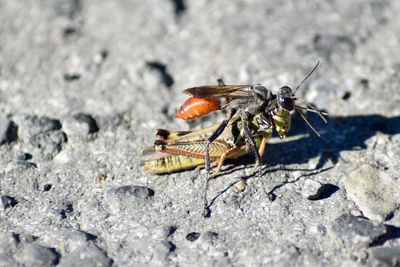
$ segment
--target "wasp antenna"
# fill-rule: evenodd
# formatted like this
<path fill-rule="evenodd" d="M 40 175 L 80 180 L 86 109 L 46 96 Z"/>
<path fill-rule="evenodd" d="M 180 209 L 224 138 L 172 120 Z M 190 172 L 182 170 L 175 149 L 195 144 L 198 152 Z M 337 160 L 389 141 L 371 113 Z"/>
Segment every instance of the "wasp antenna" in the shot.
<path fill-rule="evenodd" d="M 320 136 L 320 135 L 318 131 L 313 127 L 306 117 L 302 112 L 302 111 L 296 108 L 296 110 L 300 115 L 306 123 L 314 132 L 319 138 Z"/>
<path fill-rule="evenodd" d="M 319 60 L 315 66 L 311 71 L 303 80 L 295 89 L 294 92 L 295 95 L 296 92 L 303 84 L 310 76 L 316 69 L 318 66 L 320 62 Z"/>
<path fill-rule="evenodd" d="M 324 118 L 324 114 L 326 117 L 328 114 L 328 113 L 321 111 L 315 108 L 308 104 L 306 104 L 310 107 L 305 107 L 297 105 L 296 104 L 296 108 L 297 108 L 311 112 L 318 114 L 321 119 L 326 123 L 327 123 L 327 121 L 325 117 Z"/>
<path fill-rule="evenodd" d="M 224 86 L 225 84 L 222 78 L 218 78 L 217 81 L 218 85 L 220 86 Z"/>

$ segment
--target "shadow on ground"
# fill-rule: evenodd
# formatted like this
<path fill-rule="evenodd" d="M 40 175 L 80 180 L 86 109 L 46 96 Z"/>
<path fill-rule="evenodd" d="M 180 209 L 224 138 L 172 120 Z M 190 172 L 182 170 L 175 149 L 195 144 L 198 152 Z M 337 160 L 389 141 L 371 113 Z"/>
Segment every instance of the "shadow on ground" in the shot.
<path fill-rule="evenodd" d="M 303 135 L 309 132 L 309 137 L 302 139 L 274 144 L 269 145 L 264 161 L 273 165 L 278 164 L 300 164 L 308 162 L 312 158 L 319 157 L 319 162 L 316 169 L 322 168 L 327 161 L 331 160 L 333 164 L 337 163 L 340 157 L 340 152 L 344 151 L 359 150 L 367 149 L 366 140 L 380 132 L 389 135 L 394 135 L 400 133 L 400 116 L 391 117 L 387 117 L 379 115 L 359 115 L 361 116 L 333 117 L 329 119 L 328 124 L 324 124 L 317 116 L 310 116 L 310 121 L 314 127 L 321 132 L 321 137 L 316 136 L 298 116 L 294 116 L 290 136 Z"/>
<path fill-rule="evenodd" d="M 267 145 L 267 151 L 264 155 L 263 160 L 263 176 L 267 173 L 279 170 L 284 171 L 293 171 L 293 169 L 287 169 L 284 165 L 307 163 L 311 158 L 319 157 L 319 161 L 315 169 L 295 169 L 299 171 L 305 171 L 308 172 L 291 181 L 286 181 L 273 187 L 268 193 L 272 201 L 275 199 L 274 191 L 289 183 L 294 183 L 306 177 L 329 170 L 334 166 L 324 167 L 325 163 L 331 160 L 334 165 L 339 161 L 341 151 L 362 150 L 367 148 L 366 140 L 380 132 L 389 135 L 394 135 L 400 133 L 400 116 L 392 117 L 386 117 L 379 115 L 363 115 L 361 116 L 333 117 L 329 119 L 328 124 L 324 124 L 317 116 L 310 116 L 309 119 L 312 125 L 321 132 L 321 137 L 316 136 L 303 120 L 297 116 L 293 117 L 292 127 L 290 136 L 303 135 L 309 133 L 309 137 L 286 142 Z M 223 171 L 224 175 L 234 172 L 246 165 L 254 163 L 254 155 L 250 154 L 240 158 L 240 166 L 231 165 Z M 328 198 L 340 188 L 335 185 L 326 183 L 324 193 L 317 199 L 319 200 Z M 225 188 L 214 197 L 210 202 L 210 206 L 214 203 L 219 196 L 236 184 L 236 181 Z M 250 179 L 252 175 L 240 178 L 245 180 Z M 237 160 L 226 160 L 228 162 L 237 163 Z M 397 228 L 394 231 L 396 237 L 399 232 Z"/>

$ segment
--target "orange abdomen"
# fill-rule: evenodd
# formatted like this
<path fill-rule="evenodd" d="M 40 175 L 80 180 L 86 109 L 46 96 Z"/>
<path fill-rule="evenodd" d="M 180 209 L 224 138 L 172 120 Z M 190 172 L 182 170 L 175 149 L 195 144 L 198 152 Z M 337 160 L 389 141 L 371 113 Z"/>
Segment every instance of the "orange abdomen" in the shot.
<path fill-rule="evenodd" d="M 175 116 L 177 118 L 188 120 L 188 119 L 192 119 L 203 116 L 213 111 L 215 111 L 221 109 L 221 108 L 220 104 L 216 98 L 209 97 L 205 98 L 201 98 L 189 97 L 191 98 L 187 99 L 177 112 Z"/>

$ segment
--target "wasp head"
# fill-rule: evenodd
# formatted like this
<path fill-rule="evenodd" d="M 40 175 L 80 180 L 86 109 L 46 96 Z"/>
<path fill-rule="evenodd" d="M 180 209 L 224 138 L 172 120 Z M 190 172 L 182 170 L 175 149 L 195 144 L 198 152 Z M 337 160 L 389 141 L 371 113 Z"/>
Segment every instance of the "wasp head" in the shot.
<path fill-rule="evenodd" d="M 295 102 L 296 98 L 291 88 L 287 86 L 283 86 L 278 90 L 277 99 L 278 106 L 283 109 L 289 111 L 293 111 L 295 107 Z"/>

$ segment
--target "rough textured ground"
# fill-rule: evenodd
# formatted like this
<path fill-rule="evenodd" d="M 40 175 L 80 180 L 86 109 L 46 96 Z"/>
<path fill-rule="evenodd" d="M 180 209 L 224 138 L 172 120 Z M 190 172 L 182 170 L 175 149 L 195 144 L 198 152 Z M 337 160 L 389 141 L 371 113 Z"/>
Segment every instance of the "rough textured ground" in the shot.
<path fill-rule="evenodd" d="M 237 0 L 206 1 L 163 0 L 133 1 L 56 0 L 22 1 L 2 0 L 0 7 L 0 266 L 190 266 L 364 266 L 400 265 L 399 169 L 400 165 L 400 5 L 398 1 L 289 1 Z M 223 119 L 223 114 L 211 115 L 205 120 L 191 124 L 173 119 L 174 112 L 185 99 L 180 90 L 190 86 L 214 83 L 221 76 L 230 84 L 261 83 L 272 90 L 284 85 L 296 86 L 319 60 L 320 66 L 299 93 L 299 97 L 330 113 L 327 126 L 316 116 L 310 115 L 311 121 L 323 136 L 317 138 L 298 116 L 294 116 L 292 131 L 286 140 L 272 140 L 264 159 L 263 176 L 250 176 L 253 160 L 251 156 L 227 164 L 223 175 L 212 181 L 208 197 L 214 198 L 210 219 L 201 217 L 203 180 L 196 170 L 162 176 L 140 173 L 140 150 L 152 143 L 155 128 L 184 129 L 198 128 Z M 246 186 L 242 193 L 234 183 L 244 178 Z"/>

